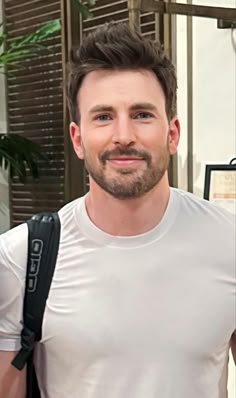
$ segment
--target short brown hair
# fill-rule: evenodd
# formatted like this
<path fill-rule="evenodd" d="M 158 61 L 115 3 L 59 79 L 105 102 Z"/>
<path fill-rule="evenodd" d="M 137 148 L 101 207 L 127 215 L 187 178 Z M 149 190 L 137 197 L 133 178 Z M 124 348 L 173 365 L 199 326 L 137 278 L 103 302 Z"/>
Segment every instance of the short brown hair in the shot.
<path fill-rule="evenodd" d="M 166 102 L 166 112 L 169 119 L 174 116 L 176 105 L 176 94 L 177 86 L 176 75 L 174 66 L 164 53 L 160 46 L 149 39 L 144 38 L 137 30 L 132 31 L 126 23 L 118 24 L 110 22 L 90 33 L 83 41 L 80 47 L 74 50 L 70 69 L 68 89 L 68 98 L 71 117 L 73 121 L 79 122 L 80 118 L 79 109 L 79 105 L 77 101 L 77 95 L 85 76 L 90 72 L 100 69 L 118 70 L 145 69 L 152 71 L 156 76 L 164 91 Z"/>

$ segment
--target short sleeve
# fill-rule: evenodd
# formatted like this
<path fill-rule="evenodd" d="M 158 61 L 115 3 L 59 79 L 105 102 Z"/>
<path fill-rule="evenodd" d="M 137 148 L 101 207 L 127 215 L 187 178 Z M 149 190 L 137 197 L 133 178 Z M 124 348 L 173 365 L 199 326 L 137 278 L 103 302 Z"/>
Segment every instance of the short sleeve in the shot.
<path fill-rule="evenodd" d="M 28 233 L 26 224 L 22 224 L 5 233 L 0 236 L 0 350 L 7 351 L 17 351 L 20 347 L 20 336 L 22 328 L 22 322 L 23 304 L 25 284 L 25 279 L 27 260 Z"/>

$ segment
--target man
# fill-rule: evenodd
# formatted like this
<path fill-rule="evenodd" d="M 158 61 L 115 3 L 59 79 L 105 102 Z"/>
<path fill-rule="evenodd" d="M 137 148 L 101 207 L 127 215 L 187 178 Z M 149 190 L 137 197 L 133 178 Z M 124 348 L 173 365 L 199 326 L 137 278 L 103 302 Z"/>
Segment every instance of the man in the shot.
<path fill-rule="evenodd" d="M 69 97 L 72 120 L 70 132 L 75 152 L 80 159 L 84 159 L 90 177 L 90 190 L 86 196 L 66 205 L 59 213 L 62 226 L 58 258 L 44 317 L 42 339 L 37 348 L 35 362 L 42 398 L 227 398 L 227 366 L 229 350 L 236 329 L 235 314 L 236 285 L 235 264 L 235 221 L 233 216 L 209 203 L 188 193 L 169 187 L 167 172 L 170 156 L 177 152 L 180 130 L 179 120 L 175 115 L 176 95 L 176 78 L 173 65 L 154 44 L 144 39 L 137 33 L 132 33 L 126 25 L 108 24 L 88 36 L 77 53 L 70 78 Z M 25 372 L 19 372 L 9 364 L 20 346 L 20 340 L 27 247 L 27 227 L 22 225 L 1 236 L 0 257 L 0 302 L 1 398 L 23 398 L 25 393 Z"/>

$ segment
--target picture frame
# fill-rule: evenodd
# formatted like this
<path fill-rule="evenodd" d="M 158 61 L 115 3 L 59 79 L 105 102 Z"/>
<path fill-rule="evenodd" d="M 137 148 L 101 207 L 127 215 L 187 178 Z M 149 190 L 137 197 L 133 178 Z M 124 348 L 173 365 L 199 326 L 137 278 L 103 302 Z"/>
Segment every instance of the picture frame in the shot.
<path fill-rule="evenodd" d="M 208 200 L 227 209 L 227 210 L 236 214 L 236 165 L 234 162 L 236 158 L 231 160 L 230 164 L 207 164 L 205 172 L 204 195 L 204 199 Z"/>

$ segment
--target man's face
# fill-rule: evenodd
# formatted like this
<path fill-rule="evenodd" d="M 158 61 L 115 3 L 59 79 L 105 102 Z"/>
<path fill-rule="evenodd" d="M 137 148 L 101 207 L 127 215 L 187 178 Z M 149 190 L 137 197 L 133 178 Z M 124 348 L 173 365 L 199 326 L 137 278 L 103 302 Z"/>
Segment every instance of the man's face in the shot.
<path fill-rule="evenodd" d="M 170 155 L 176 152 L 179 135 L 179 126 L 178 121 L 175 117 L 169 124 L 166 114 L 164 93 L 156 77 L 152 72 L 145 70 L 129 71 L 119 71 L 99 70 L 90 73 L 86 76 L 78 93 L 78 100 L 81 118 L 79 127 L 73 122 L 70 128 L 73 145 L 78 157 L 85 160 L 85 164 L 91 179 L 101 188 L 115 197 L 120 199 L 135 198 L 141 196 L 156 186 L 167 172 Z"/>

